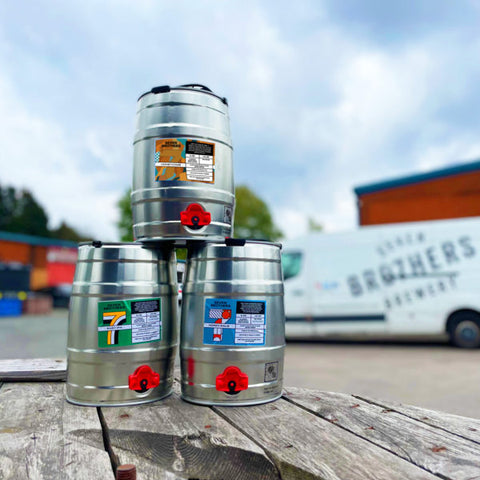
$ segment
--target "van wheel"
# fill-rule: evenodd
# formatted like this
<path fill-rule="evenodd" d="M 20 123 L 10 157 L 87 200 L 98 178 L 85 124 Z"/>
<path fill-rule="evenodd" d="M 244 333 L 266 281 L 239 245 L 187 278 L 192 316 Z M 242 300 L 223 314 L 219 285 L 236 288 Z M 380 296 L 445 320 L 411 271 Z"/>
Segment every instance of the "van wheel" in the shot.
<path fill-rule="evenodd" d="M 462 312 L 454 315 L 451 319 L 449 329 L 450 342 L 455 346 L 461 348 L 478 348 L 480 345 L 480 315 L 474 312 Z"/>

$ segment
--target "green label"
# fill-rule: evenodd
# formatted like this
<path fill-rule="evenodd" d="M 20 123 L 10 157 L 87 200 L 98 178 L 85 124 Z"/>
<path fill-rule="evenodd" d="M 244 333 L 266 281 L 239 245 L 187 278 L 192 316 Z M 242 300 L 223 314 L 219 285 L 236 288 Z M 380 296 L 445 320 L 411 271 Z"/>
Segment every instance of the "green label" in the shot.
<path fill-rule="evenodd" d="M 160 298 L 108 301 L 98 303 L 98 347 L 103 348 L 123 346 L 160 341 L 162 336 L 162 321 L 160 313 L 161 302 Z"/>

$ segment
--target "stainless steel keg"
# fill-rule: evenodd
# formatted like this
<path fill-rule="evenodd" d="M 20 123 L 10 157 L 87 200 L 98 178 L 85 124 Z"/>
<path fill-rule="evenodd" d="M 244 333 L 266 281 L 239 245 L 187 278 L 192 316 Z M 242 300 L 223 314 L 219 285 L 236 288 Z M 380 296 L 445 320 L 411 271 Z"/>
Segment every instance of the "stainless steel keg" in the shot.
<path fill-rule="evenodd" d="M 221 239 L 232 234 L 234 194 L 232 155 L 227 100 L 216 95 L 209 88 L 199 85 L 186 85 L 178 87 L 155 87 L 138 99 L 136 130 L 134 141 L 134 159 L 132 203 L 134 237 L 141 241 L 173 239 L 179 244 L 188 239 Z"/>
<path fill-rule="evenodd" d="M 170 394 L 173 381 L 173 368 L 177 345 L 177 298 L 175 253 L 172 246 L 146 248 L 139 244 L 126 244 L 93 242 L 80 244 L 70 304 L 68 338 L 67 400 L 76 404 L 89 406 L 138 404 L 154 401 Z"/>
<path fill-rule="evenodd" d="M 186 278 L 183 288 L 183 299 L 181 321 L 181 341 L 182 395 L 185 400 L 206 405 L 248 405 L 262 403 L 277 399 L 281 396 L 285 341 L 285 325 L 280 245 L 266 242 L 231 239 L 226 239 L 221 243 L 191 242 L 187 259 Z"/>

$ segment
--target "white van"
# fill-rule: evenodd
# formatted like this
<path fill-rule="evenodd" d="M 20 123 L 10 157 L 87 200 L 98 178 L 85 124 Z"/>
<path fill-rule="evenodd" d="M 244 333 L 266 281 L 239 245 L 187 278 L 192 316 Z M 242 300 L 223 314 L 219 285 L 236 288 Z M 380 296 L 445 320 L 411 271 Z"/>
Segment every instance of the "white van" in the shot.
<path fill-rule="evenodd" d="M 286 338 L 328 336 L 363 336 L 449 335 L 451 342 L 460 347 L 472 348 L 480 346 L 480 217 L 473 218 L 409 223 L 362 227 L 354 232 L 334 234 L 317 233 L 284 243 L 282 259 L 285 283 Z"/>

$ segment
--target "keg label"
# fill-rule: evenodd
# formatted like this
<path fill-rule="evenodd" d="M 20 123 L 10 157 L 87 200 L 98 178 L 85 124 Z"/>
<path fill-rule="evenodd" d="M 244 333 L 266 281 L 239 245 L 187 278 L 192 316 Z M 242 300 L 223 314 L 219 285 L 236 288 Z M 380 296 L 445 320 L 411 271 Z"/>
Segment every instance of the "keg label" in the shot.
<path fill-rule="evenodd" d="M 160 314 L 161 298 L 153 298 L 151 299 L 121 300 L 117 301 L 107 301 L 98 303 L 98 347 L 103 348 L 118 346 L 127 346 L 142 343 L 152 342 L 161 340 L 162 334 L 162 322 Z"/>
<path fill-rule="evenodd" d="M 169 139 L 158 139 L 154 141 L 154 154 L 155 176 L 155 181 L 189 181 L 207 183 L 214 183 L 215 159 L 215 144 L 211 143 L 183 138 L 171 138 Z"/>
<path fill-rule="evenodd" d="M 204 331 L 204 344 L 213 345 L 265 345 L 266 325 L 266 301 L 257 301 L 226 299 L 206 299 L 205 304 Z"/>

